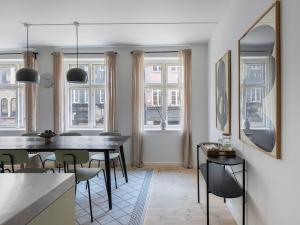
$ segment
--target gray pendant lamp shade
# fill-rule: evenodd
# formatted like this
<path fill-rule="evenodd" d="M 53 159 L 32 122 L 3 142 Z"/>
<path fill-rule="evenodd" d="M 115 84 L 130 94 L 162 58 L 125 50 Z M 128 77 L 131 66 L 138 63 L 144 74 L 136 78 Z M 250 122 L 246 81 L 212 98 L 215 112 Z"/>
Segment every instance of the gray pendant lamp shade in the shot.
<path fill-rule="evenodd" d="M 17 71 L 16 76 L 16 80 L 17 82 L 32 83 L 38 83 L 39 81 L 39 76 L 37 71 L 33 69 L 29 68 L 21 68 L 21 69 Z"/>
<path fill-rule="evenodd" d="M 16 76 L 16 80 L 17 82 L 28 83 L 38 83 L 39 81 L 39 76 L 37 71 L 31 68 L 30 68 L 24 67 L 26 68 L 21 68 L 21 69 L 17 71 Z M 26 56 L 28 61 L 29 53 L 28 36 L 29 24 L 26 24 L 25 22 L 24 26 L 26 27 L 27 31 L 27 51 Z"/>
<path fill-rule="evenodd" d="M 67 81 L 70 83 L 86 83 L 88 78 L 87 72 L 82 69 L 78 67 L 78 28 L 79 24 L 78 22 L 74 22 L 74 24 L 76 28 L 76 48 L 77 64 L 77 68 L 73 68 L 68 71 L 67 74 Z"/>
<path fill-rule="evenodd" d="M 87 75 L 86 71 L 82 70 L 84 69 L 78 68 L 74 68 L 70 69 L 67 73 L 67 81 L 70 83 L 86 83 L 87 81 Z"/>

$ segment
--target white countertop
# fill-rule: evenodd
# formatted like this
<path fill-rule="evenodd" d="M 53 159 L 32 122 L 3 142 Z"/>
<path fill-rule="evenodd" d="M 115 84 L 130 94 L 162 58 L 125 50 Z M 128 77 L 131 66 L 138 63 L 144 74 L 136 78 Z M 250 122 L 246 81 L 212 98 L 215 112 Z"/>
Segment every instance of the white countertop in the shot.
<path fill-rule="evenodd" d="M 0 225 L 9 225 L 16 224 L 20 225 L 28 223 L 42 211 L 72 187 L 75 183 L 73 174 L 34 174 L 11 174 L 7 173 L 3 174 L 0 173 Z"/>

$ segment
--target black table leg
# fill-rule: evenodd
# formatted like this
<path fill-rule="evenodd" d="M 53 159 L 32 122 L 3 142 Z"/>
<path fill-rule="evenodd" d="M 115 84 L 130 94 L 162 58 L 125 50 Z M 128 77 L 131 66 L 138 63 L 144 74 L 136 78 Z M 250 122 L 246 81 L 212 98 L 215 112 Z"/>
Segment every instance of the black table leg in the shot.
<path fill-rule="evenodd" d="M 110 166 L 110 162 L 109 151 L 104 151 L 105 162 L 106 178 L 107 192 L 108 196 L 109 208 L 111 211 L 112 207 L 112 200 L 111 185 L 111 181 Z"/>
<path fill-rule="evenodd" d="M 120 147 L 120 153 L 123 167 L 124 171 L 124 172 L 126 183 L 128 183 L 127 169 L 126 164 L 124 153 L 124 149 L 122 144 Z"/>
<path fill-rule="evenodd" d="M 246 202 L 245 186 L 245 159 L 243 162 L 243 223 L 241 224 L 245 225 L 245 202 L 246 204 L 245 200 Z"/>
<path fill-rule="evenodd" d="M 209 163 L 208 160 L 206 165 L 207 167 L 206 175 L 207 177 L 207 197 L 206 195 L 207 199 L 207 225 L 209 225 Z"/>
<path fill-rule="evenodd" d="M 199 176 L 199 169 L 200 171 L 199 164 L 199 146 L 197 146 L 197 187 L 198 199 L 198 203 L 200 203 L 200 191 Z"/>

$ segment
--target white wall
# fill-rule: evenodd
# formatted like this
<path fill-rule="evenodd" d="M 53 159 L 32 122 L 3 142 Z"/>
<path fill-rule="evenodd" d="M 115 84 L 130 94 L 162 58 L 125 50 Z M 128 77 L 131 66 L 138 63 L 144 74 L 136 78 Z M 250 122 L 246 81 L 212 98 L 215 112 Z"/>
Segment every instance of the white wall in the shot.
<path fill-rule="evenodd" d="M 300 225 L 299 201 L 300 191 L 300 182 L 299 175 L 300 167 L 299 160 L 300 156 L 298 135 L 300 120 L 299 88 L 300 80 L 299 71 L 300 47 L 299 43 L 300 37 L 300 29 L 298 23 L 300 20 L 299 8 L 300 10 L 300 0 L 281 0 L 282 10 L 282 82 L 282 160 L 277 160 L 250 147 L 240 142 L 238 138 L 238 44 L 238 40 L 244 33 L 256 20 L 274 1 L 272 0 L 232 0 L 230 6 L 223 19 L 216 29 L 209 43 L 209 126 L 210 129 L 209 134 L 210 140 L 216 140 L 222 136 L 215 128 L 215 75 L 214 66 L 218 59 L 228 50 L 232 49 L 232 125 L 233 145 L 240 150 L 240 154 L 247 160 L 248 169 L 247 184 L 247 217 L 248 225 L 281 225 L 285 224 L 294 225 Z M 241 200 L 237 199 L 233 201 L 228 201 L 228 205 L 239 223 L 241 225 Z"/>
<path fill-rule="evenodd" d="M 131 135 L 132 87 L 132 60 L 130 51 L 137 49 L 142 49 L 146 51 L 159 50 L 176 50 L 186 48 L 192 48 L 192 54 L 192 120 L 193 146 L 196 146 L 196 143 L 207 139 L 207 84 L 207 44 L 200 45 L 169 47 L 123 47 L 103 48 L 81 49 L 82 52 L 101 52 L 110 50 L 118 52 L 116 69 L 117 71 L 117 96 L 118 118 L 119 130 L 124 135 Z M 182 165 L 182 159 L 180 137 L 180 131 L 147 131 L 144 136 L 144 155 L 143 159 L 146 164 L 157 164 Z M 53 89 L 39 87 L 38 96 L 38 130 L 53 129 Z M 48 48 L 35 48 L 38 52 L 38 69 L 40 74 L 45 73 L 52 73 L 52 59 L 51 52 L 58 49 Z M 131 142 L 129 141 L 125 147 L 125 152 L 127 163 L 130 163 L 130 158 Z M 81 133 L 88 135 L 97 135 L 100 131 L 81 131 Z M 19 134 L 22 132 L 14 133 L 0 132 L 0 135 L 10 135 Z M 74 51 L 71 49 L 64 49 L 64 51 Z"/>

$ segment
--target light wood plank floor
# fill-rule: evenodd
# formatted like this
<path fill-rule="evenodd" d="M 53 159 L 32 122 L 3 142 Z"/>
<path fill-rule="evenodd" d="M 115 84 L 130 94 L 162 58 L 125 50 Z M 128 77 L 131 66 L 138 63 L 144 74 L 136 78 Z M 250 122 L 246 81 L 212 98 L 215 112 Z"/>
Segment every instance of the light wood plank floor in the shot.
<path fill-rule="evenodd" d="M 156 168 L 154 176 L 151 185 L 145 218 L 144 225 L 206 225 L 206 197 L 205 184 L 203 178 L 201 178 L 201 204 L 197 204 L 196 174 L 196 170 L 189 170 L 181 168 Z M 221 198 L 216 197 L 211 194 L 210 197 L 210 206 L 211 204 L 210 213 L 211 225 L 236 225 L 232 216 Z"/>

